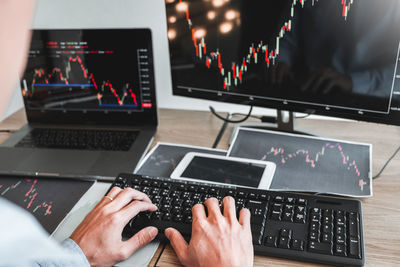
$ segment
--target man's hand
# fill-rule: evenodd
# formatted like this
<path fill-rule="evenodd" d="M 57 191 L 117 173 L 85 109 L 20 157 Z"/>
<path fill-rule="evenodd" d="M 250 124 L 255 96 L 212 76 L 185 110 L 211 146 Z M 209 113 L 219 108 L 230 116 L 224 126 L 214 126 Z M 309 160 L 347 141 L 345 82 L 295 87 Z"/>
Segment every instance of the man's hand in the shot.
<path fill-rule="evenodd" d="M 223 215 L 221 212 L 218 200 L 214 198 L 209 199 L 205 202 L 208 212 L 208 217 L 206 217 L 204 206 L 200 204 L 195 205 L 192 210 L 193 215 L 192 236 L 189 244 L 184 240 L 182 236 L 177 230 L 171 228 L 165 229 L 165 235 L 169 240 L 179 259 L 183 265 L 193 267 L 191 266 L 247 267 L 253 266 L 253 258 L 254 256 L 250 223 L 250 213 L 248 209 L 242 209 L 240 212 L 240 217 L 238 222 L 236 215 L 235 200 L 231 197 L 225 197 L 223 201 Z"/>
<path fill-rule="evenodd" d="M 157 228 L 149 227 L 143 229 L 124 243 L 121 236 L 123 229 L 128 222 L 140 212 L 149 211 L 153 212 L 158 209 L 145 194 L 129 188 L 123 190 L 114 186 L 107 196 L 102 199 L 95 208 L 91 211 L 77 228 L 71 236 L 71 239 L 75 241 L 80 247 L 86 256 L 91 266 L 111 266 L 130 257 L 134 252 L 154 239 L 158 232 Z"/>

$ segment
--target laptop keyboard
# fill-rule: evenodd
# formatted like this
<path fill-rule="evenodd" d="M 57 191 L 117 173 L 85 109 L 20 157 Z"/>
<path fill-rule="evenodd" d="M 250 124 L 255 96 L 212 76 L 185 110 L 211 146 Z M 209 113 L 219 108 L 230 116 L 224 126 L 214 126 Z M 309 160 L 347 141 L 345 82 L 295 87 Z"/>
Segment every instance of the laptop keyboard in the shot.
<path fill-rule="evenodd" d="M 31 148 L 44 148 L 63 149 L 86 150 L 118 151 L 128 151 L 138 135 L 138 131 L 125 131 L 103 130 L 82 130 L 60 129 L 45 129 L 35 128 L 19 142 L 16 147 Z"/>

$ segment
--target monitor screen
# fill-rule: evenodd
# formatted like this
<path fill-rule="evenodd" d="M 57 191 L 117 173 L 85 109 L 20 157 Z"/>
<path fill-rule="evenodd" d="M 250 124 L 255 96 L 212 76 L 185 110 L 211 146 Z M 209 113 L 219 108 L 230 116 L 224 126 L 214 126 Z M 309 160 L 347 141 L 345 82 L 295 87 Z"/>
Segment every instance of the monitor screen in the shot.
<path fill-rule="evenodd" d="M 134 122 L 133 117 L 145 117 L 155 112 L 155 97 L 153 63 L 151 47 L 151 34 L 149 30 L 127 29 L 111 29 L 107 30 L 34 30 L 26 69 L 21 82 L 22 91 L 28 115 L 41 114 L 47 114 L 49 118 L 62 116 L 81 118 L 85 116 L 91 117 L 99 122 L 106 122 L 113 117 L 118 121 L 122 119 Z"/>
<path fill-rule="evenodd" d="M 173 93 L 177 95 L 301 112 L 311 113 L 400 125 L 400 69 L 398 69 L 400 44 L 400 0 L 271 0 L 265 1 L 231 0 L 167 0 L 166 2 L 173 85 Z"/>

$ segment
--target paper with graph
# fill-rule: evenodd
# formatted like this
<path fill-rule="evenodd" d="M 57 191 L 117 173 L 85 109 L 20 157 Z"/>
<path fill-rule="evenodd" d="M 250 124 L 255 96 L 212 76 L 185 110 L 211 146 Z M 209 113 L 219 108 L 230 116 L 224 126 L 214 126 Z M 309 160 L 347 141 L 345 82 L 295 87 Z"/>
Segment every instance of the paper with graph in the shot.
<path fill-rule="evenodd" d="M 329 139 L 258 130 L 244 128 L 240 128 L 236 133 L 234 141 L 228 153 L 229 156 L 234 157 L 246 158 L 276 162 L 277 166 L 276 172 L 271 185 L 270 190 L 277 190 L 311 192 L 357 197 L 369 197 L 373 195 L 372 184 L 372 145 Z"/>

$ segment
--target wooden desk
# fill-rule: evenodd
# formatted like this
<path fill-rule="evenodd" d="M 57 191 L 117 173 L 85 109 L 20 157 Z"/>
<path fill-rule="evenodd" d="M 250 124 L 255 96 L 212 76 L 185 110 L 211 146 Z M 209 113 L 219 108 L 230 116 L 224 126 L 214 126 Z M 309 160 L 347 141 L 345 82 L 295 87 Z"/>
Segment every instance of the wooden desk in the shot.
<path fill-rule="evenodd" d="M 367 266 L 400 266 L 400 155 L 397 155 L 387 168 L 381 177 L 374 182 L 374 198 L 363 200 L 364 222 Z M 400 144 L 400 128 L 396 127 L 366 123 L 312 120 L 298 120 L 298 126 L 317 133 L 323 136 L 353 141 L 371 143 L 373 144 L 373 174 L 377 172 Z M 167 110 L 160 110 L 160 126 L 156 136 L 155 141 L 179 143 L 209 147 L 211 146 L 222 124 L 223 123 L 207 112 Z M 314 264 L 256 256 L 254 266 L 320 266 Z M 19 111 L 1 124 L 0 129 L 17 129 L 25 123 L 26 119 L 23 112 Z M 167 246 L 156 266 L 180 266 L 179 262 L 170 246 Z M 230 125 L 219 145 L 220 149 L 227 149 L 229 136 L 232 131 L 232 125 Z M 153 266 L 161 251 L 160 247 L 149 266 Z M 9 134 L 0 133 L 0 144 L 7 138 Z"/>

